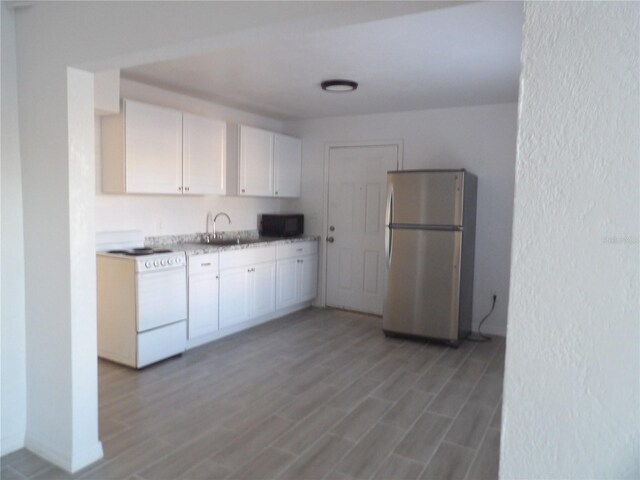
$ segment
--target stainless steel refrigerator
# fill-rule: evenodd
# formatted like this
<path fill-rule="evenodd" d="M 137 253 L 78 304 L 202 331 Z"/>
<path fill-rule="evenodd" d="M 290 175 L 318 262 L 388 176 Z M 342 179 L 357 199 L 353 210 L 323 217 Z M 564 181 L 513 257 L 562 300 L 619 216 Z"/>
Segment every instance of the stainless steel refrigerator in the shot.
<path fill-rule="evenodd" d="M 388 335 L 414 336 L 444 342 L 456 346 L 470 333 L 472 317 L 477 177 L 464 170 L 388 171 L 385 241 L 387 269 L 387 287 L 383 318 L 383 330 Z"/>

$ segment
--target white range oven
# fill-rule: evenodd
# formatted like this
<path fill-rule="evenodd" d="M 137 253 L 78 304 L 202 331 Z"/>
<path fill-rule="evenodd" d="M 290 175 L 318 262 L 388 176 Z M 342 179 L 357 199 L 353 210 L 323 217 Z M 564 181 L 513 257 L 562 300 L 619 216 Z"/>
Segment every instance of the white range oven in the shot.
<path fill-rule="evenodd" d="M 143 248 L 144 238 L 141 232 L 106 232 L 97 234 L 97 306 L 98 328 L 98 355 L 103 358 L 135 368 L 140 368 L 184 352 L 186 344 L 187 320 L 187 283 L 185 253 L 162 249 Z"/>

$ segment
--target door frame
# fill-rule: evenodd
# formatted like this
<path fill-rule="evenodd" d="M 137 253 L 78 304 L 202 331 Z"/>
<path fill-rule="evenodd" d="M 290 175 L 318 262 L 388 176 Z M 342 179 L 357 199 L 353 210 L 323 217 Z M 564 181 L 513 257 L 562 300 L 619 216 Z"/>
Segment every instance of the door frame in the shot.
<path fill-rule="evenodd" d="M 328 220 L 329 206 L 329 176 L 330 152 L 332 148 L 357 147 L 396 146 L 398 150 L 398 169 L 403 171 L 404 151 L 404 139 L 391 139 L 389 140 L 351 141 L 329 142 L 325 143 L 324 154 L 324 170 L 323 211 L 323 229 L 320 238 L 321 247 L 319 252 L 321 256 L 321 266 L 320 271 L 322 275 L 322 281 L 318 283 L 322 288 L 320 299 L 320 307 L 327 308 L 327 275 L 328 265 L 327 244 L 326 240 L 329 224 Z"/>

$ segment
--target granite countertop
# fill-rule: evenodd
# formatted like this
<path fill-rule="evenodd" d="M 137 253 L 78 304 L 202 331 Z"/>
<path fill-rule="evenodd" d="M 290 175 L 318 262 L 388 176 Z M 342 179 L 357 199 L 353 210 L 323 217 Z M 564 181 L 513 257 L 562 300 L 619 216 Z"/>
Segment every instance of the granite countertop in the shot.
<path fill-rule="evenodd" d="M 176 251 L 183 251 L 187 256 L 237 250 L 256 248 L 272 245 L 282 245 L 301 242 L 316 241 L 320 238 L 318 236 L 304 235 L 291 238 L 255 237 L 250 238 L 250 243 L 226 245 L 212 245 L 199 243 L 195 237 L 191 236 L 182 241 L 178 236 L 173 236 L 174 243 L 160 243 L 156 240 L 144 243 L 152 243 L 155 245 L 161 244 L 163 248 L 167 248 Z"/>

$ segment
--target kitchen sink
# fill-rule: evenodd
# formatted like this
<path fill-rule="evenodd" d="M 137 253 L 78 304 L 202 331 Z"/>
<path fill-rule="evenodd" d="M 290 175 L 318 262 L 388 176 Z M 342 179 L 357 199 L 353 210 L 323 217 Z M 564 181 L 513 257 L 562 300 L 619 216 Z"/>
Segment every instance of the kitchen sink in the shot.
<path fill-rule="evenodd" d="M 258 239 L 215 239 L 208 242 L 204 240 L 200 242 L 205 245 L 218 246 L 222 246 L 241 245 L 257 243 L 264 240 Z"/>

